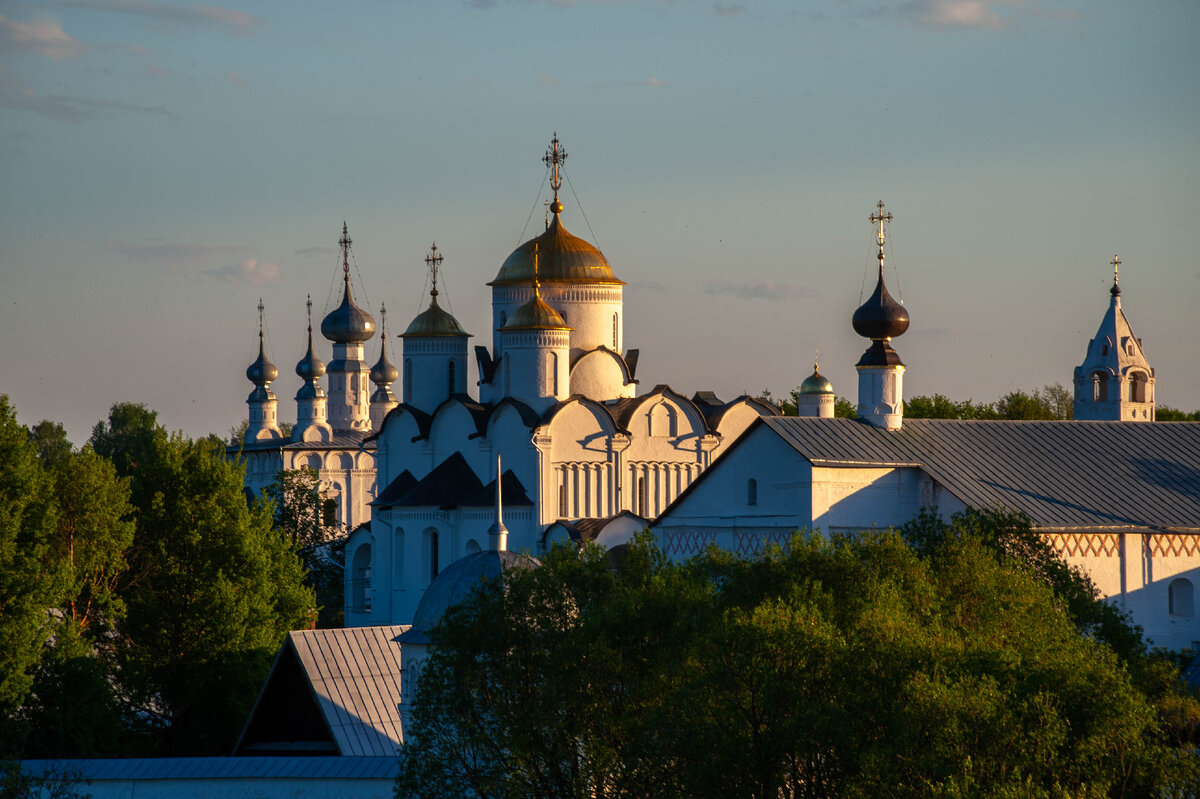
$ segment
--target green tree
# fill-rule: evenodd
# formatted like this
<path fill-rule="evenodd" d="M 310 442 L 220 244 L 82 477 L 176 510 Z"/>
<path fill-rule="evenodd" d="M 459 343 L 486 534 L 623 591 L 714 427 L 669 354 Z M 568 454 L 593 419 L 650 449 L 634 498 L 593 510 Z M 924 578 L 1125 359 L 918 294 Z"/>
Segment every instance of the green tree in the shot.
<path fill-rule="evenodd" d="M 1200 421 L 1200 410 L 1189 413 L 1169 406 L 1156 406 L 1155 413 L 1155 421 Z"/>
<path fill-rule="evenodd" d="M 749 559 L 714 549 L 684 564 L 669 564 L 644 539 L 633 544 L 612 570 L 604 553 L 551 551 L 540 568 L 511 570 L 443 618 L 422 676 L 401 762 L 397 795 L 716 797 L 1147 796 L 1186 782 L 1153 707 L 1111 649 L 1080 630 L 1044 577 L 1017 557 L 1003 556 L 971 525 L 955 522 L 950 532 L 915 549 L 894 533 L 796 537 L 789 546 Z"/>
<path fill-rule="evenodd" d="M 0 395 L 0 711 L 6 718 L 19 708 L 32 686 L 32 672 L 40 660 L 44 646 L 54 627 L 52 611 L 61 601 L 66 590 L 68 577 L 64 563 L 50 554 L 59 512 L 53 497 L 53 481 L 39 462 L 37 450 L 27 430 L 17 422 L 16 415 L 6 395 Z"/>
<path fill-rule="evenodd" d="M 243 491 L 244 467 L 225 458 L 222 448 L 211 442 L 153 435 L 153 449 L 141 452 L 133 478 L 141 496 L 130 580 L 124 596 L 129 610 L 123 629 L 122 659 L 125 683 L 143 712 L 160 718 L 165 752 L 184 754 L 228 752 L 265 676 L 274 652 L 286 632 L 301 625 L 315 604 L 312 592 L 303 586 L 304 570 L 288 543 L 274 531 L 269 506 L 261 503 L 248 508 Z M 131 440 L 136 447 L 145 440 L 143 427 Z"/>

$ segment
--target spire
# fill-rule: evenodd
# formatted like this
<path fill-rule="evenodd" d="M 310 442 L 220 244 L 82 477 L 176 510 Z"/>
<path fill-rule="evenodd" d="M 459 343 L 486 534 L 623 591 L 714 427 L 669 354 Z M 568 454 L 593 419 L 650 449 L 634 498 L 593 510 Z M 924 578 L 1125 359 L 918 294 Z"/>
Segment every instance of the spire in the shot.
<path fill-rule="evenodd" d="M 1114 255 L 1111 265 L 1113 266 L 1114 278 L 1113 285 L 1109 293 L 1115 298 L 1118 298 L 1121 292 L 1118 281 L 1120 260 L 1118 256 Z"/>
<path fill-rule="evenodd" d="M 559 200 L 558 193 L 562 184 L 560 170 L 567 157 L 567 152 L 562 148 L 555 132 L 550 145 L 542 160 L 551 170 L 551 187 L 554 193 L 554 198 L 549 208 L 556 216 L 562 211 L 563 207 Z"/>
<path fill-rule="evenodd" d="M 894 218 L 891 212 L 884 213 L 884 204 L 881 199 L 877 204 L 877 213 L 871 214 L 869 218 L 871 222 L 878 225 L 877 239 L 878 251 L 877 257 L 879 264 L 880 279 L 882 280 L 884 269 L 884 262 L 885 258 L 884 247 L 886 236 L 886 225 Z"/>
<path fill-rule="evenodd" d="M 267 358 L 265 354 L 264 337 L 264 312 L 265 308 L 261 296 L 257 307 L 259 316 L 259 349 L 258 358 L 247 370 L 246 374 L 248 379 L 258 387 L 266 389 L 278 376 L 278 370 Z"/>
<path fill-rule="evenodd" d="M 315 387 L 315 381 L 325 374 L 325 364 L 314 354 L 312 330 L 312 304 L 311 295 L 308 295 L 306 300 L 307 322 L 307 351 L 305 356 L 297 365 L 295 373 L 307 382 L 312 382 Z"/>
<path fill-rule="evenodd" d="M 879 273 L 876 287 L 871 297 L 856 310 L 852 319 L 853 328 L 860 335 L 878 342 L 885 342 L 904 333 L 909 325 L 909 317 L 906 309 L 892 298 L 886 287 L 884 280 L 884 246 L 886 238 L 886 225 L 894 218 L 890 212 L 884 213 L 884 203 L 880 200 L 877 204 L 878 212 L 870 214 L 869 221 L 879 226 L 876 235 L 878 250 Z"/>
<path fill-rule="evenodd" d="M 495 551 L 506 551 L 508 531 L 504 524 L 502 516 L 502 489 L 503 475 L 501 463 L 501 455 L 497 453 L 495 515 L 494 522 L 489 529 L 489 536 L 490 548 Z"/>
<path fill-rule="evenodd" d="M 349 260 L 352 241 L 348 234 L 348 226 L 344 220 L 342 234 L 338 242 L 342 252 L 342 261 L 344 288 L 340 305 L 328 314 L 322 321 L 321 332 L 329 340 L 335 343 L 346 344 L 362 342 L 370 339 L 375 334 L 375 321 L 371 315 L 357 306 L 353 300 L 349 275 Z"/>
<path fill-rule="evenodd" d="M 344 219 L 343 226 L 342 236 L 339 240 L 338 243 L 342 250 L 343 262 L 344 280 L 348 291 L 349 281 L 349 249 L 352 242 L 348 234 L 348 226 Z"/>
<path fill-rule="evenodd" d="M 398 369 L 388 361 L 386 349 L 386 305 L 381 303 L 380 314 L 381 347 L 378 361 L 371 369 L 370 378 L 379 389 L 372 398 L 372 403 L 380 400 L 387 401 L 393 399 L 387 389 L 399 376 Z M 380 398 L 381 391 L 384 396 Z"/>

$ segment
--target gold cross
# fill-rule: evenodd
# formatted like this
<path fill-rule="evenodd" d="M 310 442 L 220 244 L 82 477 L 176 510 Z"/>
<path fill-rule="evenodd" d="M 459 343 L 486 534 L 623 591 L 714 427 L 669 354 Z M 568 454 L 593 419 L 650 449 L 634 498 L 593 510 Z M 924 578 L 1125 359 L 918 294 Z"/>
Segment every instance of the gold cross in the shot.
<path fill-rule="evenodd" d="M 438 293 L 436 287 L 438 266 L 439 267 L 443 260 L 443 256 L 439 252 L 435 241 L 431 247 L 430 254 L 425 257 L 425 262 L 429 268 L 431 280 L 431 295 L 436 297 Z"/>
<path fill-rule="evenodd" d="M 891 212 L 884 214 L 884 204 L 881 199 L 877 204 L 878 213 L 873 213 L 868 219 L 873 223 L 877 223 L 879 228 L 877 236 L 879 245 L 882 246 L 885 241 L 886 229 L 885 225 L 894 219 Z"/>
<path fill-rule="evenodd" d="M 561 182 L 560 168 L 567 158 L 567 152 L 562 148 L 555 132 L 550 146 L 542 159 L 547 166 L 551 168 L 552 172 L 551 179 L 551 186 L 554 192 L 556 204 L 558 200 L 558 192 L 561 187 Z"/>

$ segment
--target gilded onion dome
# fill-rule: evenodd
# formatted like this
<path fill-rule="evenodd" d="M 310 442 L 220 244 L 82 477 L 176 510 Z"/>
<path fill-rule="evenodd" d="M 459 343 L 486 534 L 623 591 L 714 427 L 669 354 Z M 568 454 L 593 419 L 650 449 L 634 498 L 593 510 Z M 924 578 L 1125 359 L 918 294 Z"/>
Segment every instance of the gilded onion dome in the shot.
<path fill-rule="evenodd" d="M 833 394 L 833 389 L 832 384 L 827 378 L 820 374 L 818 365 L 814 362 L 814 372 L 802 382 L 799 388 L 799 394 L 804 395 L 827 394 Z"/>
<path fill-rule="evenodd" d="M 550 185 L 555 195 L 548 208 L 553 215 L 544 233 L 522 244 L 505 260 L 491 286 L 516 285 L 528 285 L 534 278 L 533 252 L 539 255 L 538 269 L 542 283 L 604 284 L 625 285 L 614 274 L 611 267 L 600 250 L 588 242 L 569 233 L 561 221 L 562 206 L 558 195 L 562 179 L 561 168 L 567 156 L 555 134 L 543 160 L 551 170 Z"/>
<path fill-rule="evenodd" d="M 338 240 L 343 252 L 344 290 L 340 305 L 326 316 L 321 322 L 321 333 L 329 340 L 336 343 L 354 343 L 368 341 L 375 333 L 375 320 L 370 314 L 357 306 L 353 300 L 350 283 L 348 258 L 351 241 L 348 235 L 348 230 L 344 222 L 342 239 Z"/>
<path fill-rule="evenodd" d="M 539 253 L 539 273 L 543 283 L 574 283 L 624 285 L 624 281 L 618 279 L 601 251 L 590 243 L 568 232 L 560 219 L 562 204 L 556 201 L 550 206 L 554 216 L 545 232 L 521 245 L 505 260 L 491 286 L 530 284 L 533 275 L 532 254 L 536 246 Z"/>
<path fill-rule="evenodd" d="M 379 360 L 371 369 L 369 375 L 372 382 L 377 386 L 382 388 L 395 382 L 399 376 L 399 371 L 388 359 L 386 351 L 386 307 L 381 305 L 381 344 Z"/>
<path fill-rule="evenodd" d="M 502 331 L 533 329 L 572 330 L 558 311 L 544 301 L 540 295 L 540 253 L 536 245 L 531 252 L 531 279 L 533 283 L 534 295 L 531 299 L 516 310 L 502 327 Z"/>

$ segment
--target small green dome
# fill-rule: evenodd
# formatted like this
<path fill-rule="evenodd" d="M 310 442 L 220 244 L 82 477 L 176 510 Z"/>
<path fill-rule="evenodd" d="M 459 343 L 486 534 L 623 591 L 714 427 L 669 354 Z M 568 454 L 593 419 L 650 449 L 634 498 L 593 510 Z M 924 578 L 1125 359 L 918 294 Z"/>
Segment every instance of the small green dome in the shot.
<path fill-rule="evenodd" d="M 429 308 L 418 315 L 400 337 L 469 336 L 454 316 L 440 307 L 434 294 Z"/>
<path fill-rule="evenodd" d="M 826 378 L 820 374 L 816 364 L 814 364 L 814 372 L 801 383 L 799 390 L 800 395 L 829 394 L 833 394 L 833 389 L 831 382 Z"/>

